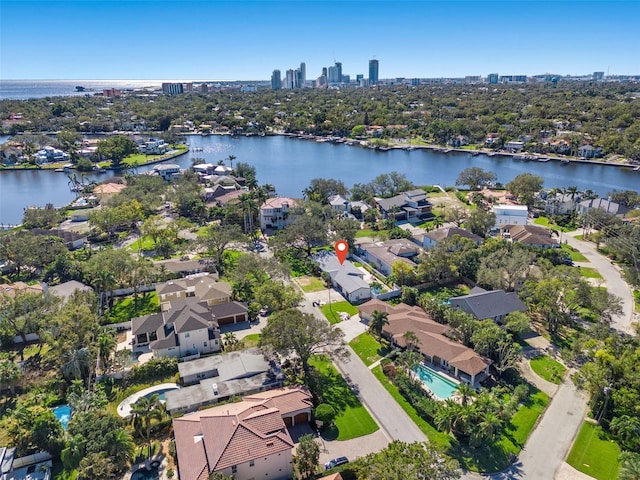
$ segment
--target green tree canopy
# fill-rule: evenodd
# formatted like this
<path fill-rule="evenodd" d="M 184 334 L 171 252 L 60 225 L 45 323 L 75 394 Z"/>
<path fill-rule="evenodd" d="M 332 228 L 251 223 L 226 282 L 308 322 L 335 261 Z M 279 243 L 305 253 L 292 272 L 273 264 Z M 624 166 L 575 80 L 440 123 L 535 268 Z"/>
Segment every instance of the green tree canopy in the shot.
<path fill-rule="evenodd" d="M 128 137 L 123 135 L 113 135 L 97 142 L 97 151 L 99 155 L 112 160 L 112 167 L 119 167 L 122 160 L 129 155 L 137 152 L 137 146 L 135 142 Z"/>

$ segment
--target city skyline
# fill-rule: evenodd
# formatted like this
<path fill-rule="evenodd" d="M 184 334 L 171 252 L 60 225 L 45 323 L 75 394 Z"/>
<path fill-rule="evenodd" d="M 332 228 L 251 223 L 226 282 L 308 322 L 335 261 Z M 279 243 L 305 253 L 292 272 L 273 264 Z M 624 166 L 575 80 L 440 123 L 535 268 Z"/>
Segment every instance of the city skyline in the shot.
<path fill-rule="evenodd" d="M 307 80 L 319 77 L 323 68 L 341 62 L 343 74 L 368 76 L 370 59 L 380 60 L 379 78 L 424 78 L 485 76 L 493 72 L 508 75 L 536 75 L 540 74 L 583 75 L 598 71 L 619 75 L 640 75 L 640 57 L 636 52 L 640 34 L 634 22 L 640 12 L 640 2 L 447 2 L 313 2 L 261 1 L 225 2 L 73 1 L 67 2 L 3 1 L 0 22 L 0 74 L 2 79 L 179 79 L 208 80 L 268 80 L 274 69 L 286 70 L 305 61 Z"/>

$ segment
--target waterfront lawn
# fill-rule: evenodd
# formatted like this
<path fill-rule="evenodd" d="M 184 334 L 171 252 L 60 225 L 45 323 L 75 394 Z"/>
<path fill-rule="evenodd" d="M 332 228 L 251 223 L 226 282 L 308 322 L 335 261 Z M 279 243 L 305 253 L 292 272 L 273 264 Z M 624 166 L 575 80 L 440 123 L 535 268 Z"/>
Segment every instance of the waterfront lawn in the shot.
<path fill-rule="evenodd" d="M 300 287 L 305 293 L 309 293 L 321 291 L 326 290 L 327 288 L 322 280 L 316 277 L 308 276 L 304 276 L 293 279 Z"/>
<path fill-rule="evenodd" d="M 530 363 L 532 370 L 539 376 L 545 380 L 555 384 L 560 384 L 567 369 L 561 364 L 555 360 L 545 355 L 539 355 L 532 359 Z"/>
<path fill-rule="evenodd" d="M 145 294 L 138 294 L 137 304 L 133 296 L 129 296 L 115 301 L 114 306 L 107 312 L 103 318 L 105 324 L 119 323 L 128 321 L 132 318 L 144 315 L 155 313 L 159 310 L 159 303 L 158 296 L 156 291 L 152 291 Z"/>
<path fill-rule="evenodd" d="M 567 459 L 567 463 L 576 469 L 586 474 L 599 480 L 615 480 L 618 476 L 619 463 L 617 459 L 620 454 L 620 448 L 616 443 L 609 439 L 608 435 L 601 429 L 601 427 L 590 422 L 584 422 L 576 439 Z"/>
<path fill-rule="evenodd" d="M 562 244 L 561 249 L 567 253 L 574 262 L 589 262 L 589 260 L 581 253 L 573 247 L 568 245 L 569 244 Z"/>
<path fill-rule="evenodd" d="M 343 301 L 324 305 L 320 307 L 322 312 L 331 324 L 335 324 L 341 322 L 342 320 L 339 315 L 340 312 L 345 312 L 352 316 L 358 314 L 357 308 L 352 305 L 347 301 Z"/>
<path fill-rule="evenodd" d="M 578 266 L 581 276 L 588 278 L 601 279 L 603 279 L 602 275 L 596 270 L 594 268 L 590 267 L 582 267 Z"/>
<path fill-rule="evenodd" d="M 363 362 L 365 365 L 369 366 L 387 355 L 390 351 L 387 345 L 383 345 L 370 334 L 366 332 L 364 332 L 349 342 L 349 344 L 354 351 Z"/>
<path fill-rule="evenodd" d="M 324 403 L 331 405 L 337 413 L 334 423 L 334 428 L 327 429 L 322 433 L 327 437 L 342 441 L 368 435 L 378 430 L 378 426 L 346 382 L 326 356 L 314 356 L 309 363 L 316 369 L 320 376 L 321 388 Z"/>

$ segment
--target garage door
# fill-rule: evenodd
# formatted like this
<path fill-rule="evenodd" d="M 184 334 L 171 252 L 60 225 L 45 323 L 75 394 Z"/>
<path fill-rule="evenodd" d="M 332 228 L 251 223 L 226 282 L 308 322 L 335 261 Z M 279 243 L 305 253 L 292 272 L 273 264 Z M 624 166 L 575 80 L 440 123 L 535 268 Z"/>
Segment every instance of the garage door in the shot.
<path fill-rule="evenodd" d="M 295 418 L 295 424 L 298 425 L 306 423 L 310 422 L 309 421 L 309 417 L 308 413 L 304 412 L 306 413 L 302 413 L 295 415 L 294 420 Z"/>
<path fill-rule="evenodd" d="M 220 325 L 222 325 L 233 324 L 234 320 L 234 317 L 225 317 L 221 318 L 217 318 L 219 326 Z"/>
<path fill-rule="evenodd" d="M 284 417 L 283 419 L 286 427 L 291 427 L 292 425 L 292 418 L 290 417 Z"/>

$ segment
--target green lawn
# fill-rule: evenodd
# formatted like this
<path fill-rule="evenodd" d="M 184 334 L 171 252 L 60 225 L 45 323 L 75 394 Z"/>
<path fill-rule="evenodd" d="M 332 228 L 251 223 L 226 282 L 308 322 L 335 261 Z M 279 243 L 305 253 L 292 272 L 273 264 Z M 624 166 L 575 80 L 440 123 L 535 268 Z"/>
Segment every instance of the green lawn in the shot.
<path fill-rule="evenodd" d="M 633 293 L 635 301 L 635 311 L 639 313 L 640 313 L 640 290 L 635 290 Z"/>
<path fill-rule="evenodd" d="M 357 307 L 352 306 L 348 301 L 343 301 L 324 305 L 320 308 L 323 313 L 332 325 L 338 323 L 342 321 L 338 314 L 341 312 L 345 312 L 351 315 L 354 315 L 358 313 Z"/>
<path fill-rule="evenodd" d="M 388 234 L 388 230 L 382 230 L 362 229 L 364 230 L 360 230 L 355 234 L 355 238 L 368 237 L 374 237 Z"/>
<path fill-rule="evenodd" d="M 303 276 L 295 278 L 296 283 L 300 286 L 305 293 L 310 293 L 325 290 L 327 288 L 322 280 L 316 277 L 308 276 Z"/>
<path fill-rule="evenodd" d="M 560 384 L 567 369 L 561 364 L 555 360 L 545 355 L 539 355 L 531 360 L 530 363 L 532 370 L 539 376 L 546 380 L 555 384 Z"/>
<path fill-rule="evenodd" d="M 549 218 L 542 216 L 540 216 L 534 220 L 534 224 L 540 225 L 546 227 L 563 232 L 567 232 L 572 231 L 575 229 L 573 228 L 569 228 L 563 227 L 554 223 L 549 220 Z"/>
<path fill-rule="evenodd" d="M 389 351 L 388 347 L 384 346 L 370 334 L 365 332 L 353 339 L 349 344 L 361 360 L 368 366 L 384 357 Z"/>
<path fill-rule="evenodd" d="M 567 244 L 562 244 L 561 249 L 569 254 L 570 258 L 575 262 L 589 262 L 589 260 L 581 253 L 574 248 L 570 246 Z"/>
<path fill-rule="evenodd" d="M 309 363 L 322 374 L 322 387 L 323 401 L 333 406 L 337 413 L 334 423 L 337 432 L 330 432 L 338 440 L 347 440 L 371 434 L 379 429 L 376 423 L 343 378 L 338 372 L 327 357 L 321 356 L 314 356 Z"/>
<path fill-rule="evenodd" d="M 603 279 L 602 275 L 596 270 L 594 268 L 590 267 L 579 267 L 580 274 L 584 277 L 589 278 L 599 279 Z"/>
<path fill-rule="evenodd" d="M 618 476 L 619 463 L 617 459 L 620 453 L 620 448 L 616 443 L 609 439 L 605 432 L 598 426 L 589 422 L 584 422 L 569 454 L 567 461 L 571 466 L 584 473 L 599 480 L 615 480 Z"/>
<path fill-rule="evenodd" d="M 243 348 L 248 348 L 257 347 L 261 337 L 261 333 L 257 333 L 255 334 L 251 334 L 246 336 L 241 340 L 243 345 Z"/>
<path fill-rule="evenodd" d="M 147 236 L 144 236 L 139 238 L 127 247 L 130 250 L 136 253 L 143 251 L 150 251 L 155 249 L 155 245 L 151 237 Z"/>
<path fill-rule="evenodd" d="M 119 323 L 127 321 L 132 318 L 157 312 L 159 309 L 159 303 L 158 296 L 155 290 L 144 295 L 139 293 L 137 305 L 133 296 L 126 297 L 115 302 L 113 307 L 106 314 L 104 318 L 104 323 Z"/>

